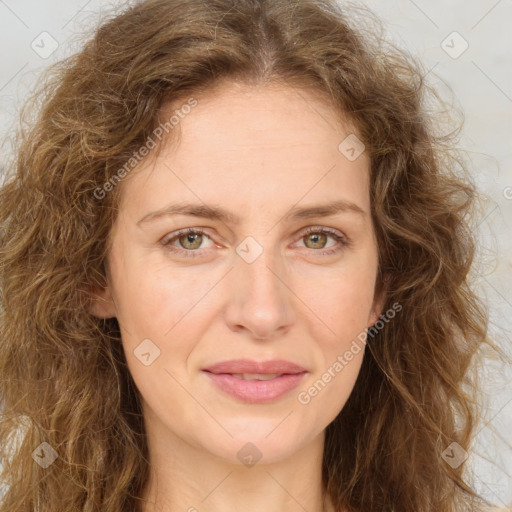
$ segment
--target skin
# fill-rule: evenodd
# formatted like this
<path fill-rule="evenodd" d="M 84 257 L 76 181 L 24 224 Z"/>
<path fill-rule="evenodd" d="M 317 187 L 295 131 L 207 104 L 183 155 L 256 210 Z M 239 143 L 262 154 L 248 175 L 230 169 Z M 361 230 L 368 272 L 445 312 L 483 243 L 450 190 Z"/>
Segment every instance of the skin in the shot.
<path fill-rule="evenodd" d="M 325 430 L 344 406 L 354 386 L 364 354 L 364 348 L 307 404 L 299 403 L 299 392 L 309 389 L 365 329 L 373 324 L 382 312 L 383 296 L 375 293 L 378 262 L 376 241 L 370 213 L 369 160 L 365 152 L 351 162 L 337 148 L 353 128 L 334 119 L 331 106 L 312 93 L 287 86 L 252 86 L 229 83 L 203 97 L 178 126 L 180 143 L 166 144 L 157 157 L 148 158 L 122 182 L 121 200 L 107 263 L 107 288 L 97 291 L 90 311 L 99 318 L 118 317 L 130 373 L 141 393 L 152 467 L 150 480 L 144 494 L 148 501 L 143 511 L 191 511 L 297 512 L 322 510 L 321 467 Z M 284 359 L 299 364 L 308 371 L 298 387 L 285 396 L 267 404 L 249 404 L 220 392 L 200 369 L 235 357 L 257 360 Z M 217 205 L 241 216 L 239 224 L 184 215 L 166 216 L 136 225 L 143 216 L 177 202 Z M 365 214 L 349 210 L 327 217 L 283 219 L 290 208 L 317 205 L 340 199 L 356 204 Z M 151 339 L 161 354 L 146 367 L 133 353 L 143 339 Z M 250 235 L 264 250 L 251 264 L 237 254 L 236 248 Z M 242 464 L 236 453 L 250 441 L 263 456 L 253 467 Z M 304 235 L 304 229 L 310 227 L 335 229 L 350 241 L 345 247 L 329 235 Z M 207 235 L 196 241 L 185 236 L 169 240 L 178 229 L 203 227 Z M 168 241 L 178 251 L 200 254 L 194 258 L 174 253 L 162 243 Z M 321 255 L 320 251 L 338 247 L 342 250 L 330 255 Z M 166 105 L 167 118 L 176 106 Z"/>

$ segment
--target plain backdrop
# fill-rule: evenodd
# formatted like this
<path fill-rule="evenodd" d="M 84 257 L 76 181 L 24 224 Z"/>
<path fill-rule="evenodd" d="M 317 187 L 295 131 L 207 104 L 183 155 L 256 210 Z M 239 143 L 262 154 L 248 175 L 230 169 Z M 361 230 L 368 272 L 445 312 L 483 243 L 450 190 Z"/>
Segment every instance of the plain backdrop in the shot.
<path fill-rule="evenodd" d="M 511 235 L 512 213 L 512 161 L 511 154 L 512 132 L 512 32 L 509 25 L 512 14 L 512 0 L 449 1 L 403 0 L 366 0 L 355 4 L 365 5 L 377 13 L 384 23 L 389 39 L 421 60 L 426 76 L 453 105 L 464 112 L 465 121 L 460 145 L 469 152 L 472 173 L 481 190 L 487 197 L 479 228 L 482 247 L 475 285 L 490 303 L 491 331 L 494 340 L 511 355 L 512 280 Z M 80 49 L 80 35 L 98 23 L 101 15 L 120 3 L 97 0 L 0 0 L 0 137 L 3 141 L 0 157 L 0 169 L 4 168 L 5 156 L 12 151 L 9 138 L 16 126 L 18 111 L 38 75 L 46 66 Z M 475 488 L 496 505 L 512 505 L 512 368 L 495 359 L 488 361 L 482 371 L 486 396 L 486 417 L 479 429 L 475 445 L 469 454 Z"/>

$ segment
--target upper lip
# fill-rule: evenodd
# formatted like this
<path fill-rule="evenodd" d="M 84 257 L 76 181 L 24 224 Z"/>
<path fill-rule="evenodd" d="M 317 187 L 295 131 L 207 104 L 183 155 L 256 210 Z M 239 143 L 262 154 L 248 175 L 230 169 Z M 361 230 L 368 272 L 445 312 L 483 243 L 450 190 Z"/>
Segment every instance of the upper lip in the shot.
<path fill-rule="evenodd" d="M 301 366 L 286 360 L 272 360 L 260 362 L 246 359 L 237 359 L 220 362 L 203 369 L 204 370 L 216 374 L 241 374 L 245 373 L 258 374 L 296 374 L 305 372 L 306 370 Z"/>

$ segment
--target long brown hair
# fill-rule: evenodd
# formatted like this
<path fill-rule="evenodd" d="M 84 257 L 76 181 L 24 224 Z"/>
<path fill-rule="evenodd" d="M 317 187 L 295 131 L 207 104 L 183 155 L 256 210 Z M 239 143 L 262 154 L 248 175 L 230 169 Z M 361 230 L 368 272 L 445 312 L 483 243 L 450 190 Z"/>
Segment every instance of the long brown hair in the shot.
<path fill-rule="evenodd" d="M 438 131 L 426 103 L 436 99 L 435 91 L 425 83 L 421 66 L 405 52 L 386 43 L 374 20 L 364 29 L 369 13 L 343 9 L 333 0 L 149 0 L 138 3 L 103 23 L 78 53 L 50 67 L 35 98 L 42 101 L 36 117 L 20 133 L 14 168 L 0 191 L 0 280 L 1 284 L 0 391 L 2 410 L 0 437 L 3 452 L 5 494 L 3 512 L 90 511 L 134 511 L 148 477 L 149 464 L 139 395 L 126 366 L 117 319 L 100 320 L 89 313 L 90 286 L 104 286 L 109 233 L 116 217 L 120 188 L 114 184 L 125 164 L 154 133 L 160 107 L 167 102 L 200 95 L 227 80 L 263 85 L 273 82 L 314 91 L 330 101 L 340 120 L 351 119 L 371 158 L 371 204 L 379 251 L 379 283 L 386 288 L 387 304 L 401 304 L 400 316 L 370 337 L 358 380 L 347 404 L 327 429 L 322 480 L 337 510 L 395 512 L 448 512 L 470 510 L 481 501 L 466 480 L 463 463 L 453 468 L 442 455 L 453 442 L 469 452 L 478 412 L 469 371 L 473 357 L 486 342 L 487 313 L 468 283 L 474 252 L 472 220 L 477 193 L 460 158 L 450 148 L 453 139 Z M 37 455 L 49 460 L 59 455 L 47 468 L 35 463 Z"/>

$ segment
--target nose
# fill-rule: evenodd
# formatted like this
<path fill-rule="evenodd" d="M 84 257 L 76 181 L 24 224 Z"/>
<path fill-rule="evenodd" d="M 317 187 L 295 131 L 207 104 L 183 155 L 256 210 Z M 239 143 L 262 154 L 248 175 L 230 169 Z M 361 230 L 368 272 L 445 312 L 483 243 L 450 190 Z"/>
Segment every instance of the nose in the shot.
<path fill-rule="evenodd" d="M 270 248 L 264 248 L 262 253 L 253 261 L 249 263 L 242 257 L 236 256 L 233 270 L 229 273 L 228 296 L 225 312 L 225 321 L 231 330 L 237 332 L 246 331 L 252 338 L 260 340 L 269 340 L 281 336 L 287 332 L 295 320 L 296 315 L 293 305 L 294 294 L 287 282 L 286 273 Z"/>

